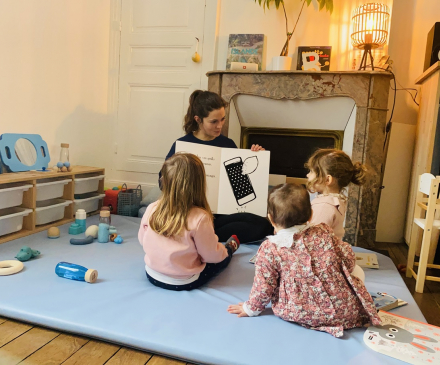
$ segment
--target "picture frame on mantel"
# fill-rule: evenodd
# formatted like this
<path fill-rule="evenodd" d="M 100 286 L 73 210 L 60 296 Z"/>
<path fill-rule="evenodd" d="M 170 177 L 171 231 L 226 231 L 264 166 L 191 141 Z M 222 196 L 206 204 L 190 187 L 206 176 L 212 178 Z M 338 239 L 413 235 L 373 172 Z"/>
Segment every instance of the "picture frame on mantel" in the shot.
<path fill-rule="evenodd" d="M 258 71 L 262 71 L 265 70 L 266 36 L 263 34 L 230 34 L 229 36 L 226 69 L 230 71 L 232 63 L 253 63 L 258 65 Z"/>
<path fill-rule="evenodd" d="M 330 71 L 331 46 L 299 46 L 298 49 L 297 66 L 297 70 L 312 71 Z"/>

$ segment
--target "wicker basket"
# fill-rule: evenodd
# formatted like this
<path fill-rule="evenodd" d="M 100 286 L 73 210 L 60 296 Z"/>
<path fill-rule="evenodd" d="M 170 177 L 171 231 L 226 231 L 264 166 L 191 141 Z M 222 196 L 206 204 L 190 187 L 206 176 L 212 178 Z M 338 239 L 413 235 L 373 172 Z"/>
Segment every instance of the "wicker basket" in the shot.
<path fill-rule="evenodd" d="M 142 199 L 142 190 L 140 184 L 134 189 L 128 189 L 126 184 L 123 184 L 120 192 L 118 196 L 118 200 L 117 213 L 119 215 L 137 217 L 140 206 Z"/>

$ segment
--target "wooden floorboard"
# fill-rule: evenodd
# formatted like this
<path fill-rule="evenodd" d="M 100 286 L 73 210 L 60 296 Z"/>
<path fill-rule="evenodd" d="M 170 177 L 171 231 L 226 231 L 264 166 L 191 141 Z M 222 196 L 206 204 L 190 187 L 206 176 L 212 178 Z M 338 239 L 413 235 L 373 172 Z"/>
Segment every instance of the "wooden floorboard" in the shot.
<path fill-rule="evenodd" d="M 81 337 L 69 335 L 63 333 L 55 338 L 46 345 L 35 352 L 19 364 L 22 365 L 57 365 L 62 363 L 70 357 L 89 341 L 89 339 Z"/>
<path fill-rule="evenodd" d="M 30 330 L 34 326 L 26 324 L 10 320 L 8 320 L 0 325 L 0 348 L 11 341 L 18 337 L 24 333 Z"/>
<path fill-rule="evenodd" d="M 17 364 L 42 347 L 60 334 L 58 332 L 38 327 L 33 327 L 33 328 L 0 348 L 0 365 L 8 365 Z"/>
<path fill-rule="evenodd" d="M 0 317 L 0 365 L 10 365 L 14 364 L 27 365 L 85 365 L 122 365 L 126 364 L 135 365 L 193 365 L 193 364 L 111 344 L 78 336 L 58 332 Z M 400 274 L 428 322 L 440 327 L 440 283 L 427 281 L 425 285 L 425 290 L 423 294 L 415 293 L 415 280 L 411 278 L 406 278 L 405 274 Z M 383 251 L 387 251 L 395 265 L 406 264 L 407 250 L 406 244 L 402 244 L 378 242 L 376 248 Z"/>
<path fill-rule="evenodd" d="M 135 350 L 126 348 L 120 348 L 116 354 L 105 364 L 108 365 L 123 365 L 127 364 L 134 365 L 143 365 L 147 363 L 152 357 L 152 355 L 148 353 Z"/>
<path fill-rule="evenodd" d="M 171 359 L 157 355 L 154 355 L 147 364 L 150 365 L 186 365 L 186 363 L 178 360 Z"/>
<path fill-rule="evenodd" d="M 61 364 L 66 365 L 101 365 L 106 363 L 120 348 L 120 346 L 115 345 L 95 340 L 90 340 L 83 346 L 65 361 Z"/>

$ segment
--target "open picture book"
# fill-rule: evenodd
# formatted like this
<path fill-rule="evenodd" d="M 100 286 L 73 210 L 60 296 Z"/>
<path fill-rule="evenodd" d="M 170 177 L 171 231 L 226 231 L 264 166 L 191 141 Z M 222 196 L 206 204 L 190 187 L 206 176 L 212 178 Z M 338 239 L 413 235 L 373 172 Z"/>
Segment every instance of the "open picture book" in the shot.
<path fill-rule="evenodd" d="M 387 311 L 404 305 L 409 304 L 408 303 L 392 295 L 386 293 L 380 292 L 369 292 L 372 298 L 374 303 L 377 310 Z"/>
<path fill-rule="evenodd" d="M 254 152 L 248 149 L 223 148 L 186 142 L 176 141 L 176 152 L 184 152 L 191 153 L 199 157 L 203 163 L 205 168 L 207 187 L 207 196 L 208 202 L 213 213 L 222 214 L 245 213 L 243 212 L 252 213 L 264 217 L 267 215 L 267 204 L 269 175 L 270 151 L 262 151 Z"/>
<path fill-rule="evenodd" d="M 440 328 L 426 323 L 420 322 L 391 313 L 380 311 L 378 314 L 382 321 L 381 325 L 372 326 L 368 327 L 363 337 L 364 341 L 369 348 L 380 353 L 403 361 L 412 364 L 440 364 Z"/>

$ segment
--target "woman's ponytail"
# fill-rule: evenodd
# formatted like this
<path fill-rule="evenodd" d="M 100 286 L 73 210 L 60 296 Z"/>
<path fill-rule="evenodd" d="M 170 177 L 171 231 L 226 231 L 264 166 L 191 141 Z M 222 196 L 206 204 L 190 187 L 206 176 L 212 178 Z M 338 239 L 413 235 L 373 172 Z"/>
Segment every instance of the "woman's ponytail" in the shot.
<path fill-rule="evenodd" d="M 190 96 L 189 100 L 189 104 L 187 112 L 184 118 L 184 123 L 183 127 L 186 134 L 188 134 L 194 131 L 198 131 L 198 125 L 194 117 L 195 117 L 194 107 L 196 98 L 204 91 L 201 90 L 195 90 Z"/>
<path fill-rule="evenodd" d="M 197 116 L 202 120 L 208 116 L 211 111 L 220 109 L 226 107 L 228 104 L 224 99 L 217 94 L 213 92 L 200 90 L 195 90 L 190 96 L 189 100 L 189 104 L 187 112 L 184 118 L 183 128 L 186 134 L 198 131 L 199 126 L 194 117 Z"/>
<path fill-rule="evenodd" d="M 353 175 L 351 181 L 353 184 L 358 185 L 362 185 L 364 184 L 366 180 L 367 170 L 365 166 L 359 162 L 355 162 L 353 165 Z"/>

